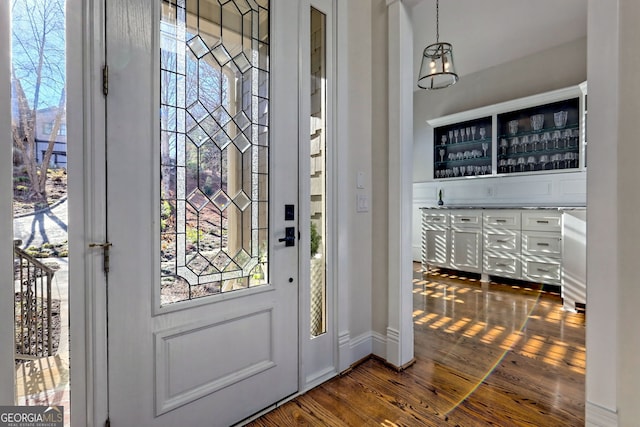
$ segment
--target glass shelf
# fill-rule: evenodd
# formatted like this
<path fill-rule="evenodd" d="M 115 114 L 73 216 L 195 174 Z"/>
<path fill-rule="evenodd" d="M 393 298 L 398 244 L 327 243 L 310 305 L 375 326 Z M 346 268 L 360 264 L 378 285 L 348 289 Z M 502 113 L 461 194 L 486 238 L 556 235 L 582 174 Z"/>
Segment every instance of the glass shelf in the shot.
<path fill-rule="evenodd" d="M 442 179 L 484 175 L 491 174 L 493 142 L 492 135 L 492 117 L 489 116 L 450 125 L 434 128 L 434 179 Z"/>
<path fill-rule="evenodd" d="M 458 148 L 463 148 L 467 147 L 476 146 L 483 143 L 491 143 L 492 139 L 490 138 L 478 139 L 474 140 L 449 143 L 443 144 L 441 143 L 435 146 L 436 149 L 444 147 L 449 149 L 460 147 Z"/>
<path fill-rule="evenodd" d="M 476 164 L 491 164 L 491 156 L 482 157 L 463 159 L 448 160 L 440 161 L 436 161 L 435 164 L 436 166 L 447 165 L 463 165 L 471 163 Z"/>
<path fill-rule="evenodd" d="M 497 170 L 498 174 L 547 172 L 555 170 L 579 169 L 580 119 L 579 97 L 566 100 L 505 113 L 497 115 L 498 141 L 497 150 Z"/>

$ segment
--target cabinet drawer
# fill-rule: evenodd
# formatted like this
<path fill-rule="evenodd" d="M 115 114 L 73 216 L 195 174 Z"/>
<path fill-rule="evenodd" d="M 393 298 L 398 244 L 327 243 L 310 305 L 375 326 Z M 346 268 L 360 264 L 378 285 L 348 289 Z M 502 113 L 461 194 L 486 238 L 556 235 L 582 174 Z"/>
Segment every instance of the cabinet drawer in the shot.
<path fill-rule="evenodd" d="M 499 230 L 504 229 L 520 229 L 521 225 L 521 218 L 520 211 L 514 210 L 497 210 L 493 211 L 485 211 L 483 214 L 483 222 L 484 226 L 490 229 L 495 229 Z"/>
<path fill-rule="evenodd" d="M 449 226 L 449 214 L 446 212 L 441 212 L 423 211 L 422 220 L 424 225 L 432 225 Z"/>
<path fill-rule="evenodd" d="M 520 233 L 513 230 L 499 230 L 484 230 L 484 246 L 486 250 L 505 251 L 516 253 L 520 250 Z"/>
<path fill-rule="evenodd" d="M 522 270 L 524 280 L 537 281 L 552 284 L 560 284 L 562 271 L 561 261 L 552 259 L 535 259 L 525 258 L 523 261 Z"/>
<path fill-rule="evenodd" d="M 502 253 L 484 252 L 483 272 L 487 274 L 515 278 L 520 278 L 521 270 L 520 260 L 516 257 L 508 254 Z"/>
<path fill-rule="evenodd" d="M 560 233 L 552 232 L 541 232 L 523 231 L 522 236 L 522 250 L 523 254 L 539 255 L 543 256 L 556 257 L 560 258 L 562 255 L 562 239 Z"/>
<path fill-rule="evenodd" d="M 468 210 L 463 211 L 452 211 L 450 215 L 451 226 L 466 227 L 474 227 L 478 228 L 482 226 L 482 212 L 478 211 Z"/>
<path fill-rule="evenodd" d="M 522 213 L 522 230 L 555 231 L 561 232 L 562 220 L 561 212 L 550 210 L 538 210 L 536 211 L 526 211 Z"/>

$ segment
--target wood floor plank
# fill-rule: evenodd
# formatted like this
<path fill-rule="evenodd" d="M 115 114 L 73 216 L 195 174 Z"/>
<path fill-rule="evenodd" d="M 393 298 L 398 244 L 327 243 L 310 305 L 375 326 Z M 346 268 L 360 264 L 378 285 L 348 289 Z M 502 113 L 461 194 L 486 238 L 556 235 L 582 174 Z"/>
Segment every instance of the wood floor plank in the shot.
<path fill-rule="evenodd" d="M 526 284 L 502 283 L 483 284 L 472 278 L 465 279 L 450 273 L 424 276 L 418 270 L 414 275 L 413 301 L 414 305 L 415 364 L 403 372 L 395 372 L 376 359 L 367 360 L 344 375 L 334 378 L 249 424 L 253 426 L 385 426 L 580 426 L 584 425 L 585 327 L 584 314 L 564 312 L 558 294 Z"/>

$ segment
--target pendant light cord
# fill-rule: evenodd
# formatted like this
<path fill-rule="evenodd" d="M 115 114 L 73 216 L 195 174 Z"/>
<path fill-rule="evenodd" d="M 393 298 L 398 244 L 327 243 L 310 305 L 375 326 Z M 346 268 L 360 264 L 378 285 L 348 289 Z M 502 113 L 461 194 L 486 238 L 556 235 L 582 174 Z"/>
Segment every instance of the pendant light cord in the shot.
<path fill-rule="evenodd" d="M 439 43 L 439 0 L 436 0 L 436 43 Z"/>

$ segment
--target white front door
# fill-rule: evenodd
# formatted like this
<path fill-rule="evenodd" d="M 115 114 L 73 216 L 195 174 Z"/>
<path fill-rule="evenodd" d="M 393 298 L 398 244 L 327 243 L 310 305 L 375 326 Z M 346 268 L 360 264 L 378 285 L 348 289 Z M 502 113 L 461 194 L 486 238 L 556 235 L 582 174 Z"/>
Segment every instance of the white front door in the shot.
<path fill-rule="evenodd" d="M 107 2 L 106 22 L 108 75 L 107 118 L 107 231 L 109 243 L 108 306 L 108 401 L 110 422 L 115 426 L 226 426 L 237 422 L 298 391 L 298 239 L 297 235 L 298 153 L 298 0 L 127 0 Z M 294 227 L 290 247 L 284 240 L 286 227 Z M 285 219 L 285 205 L 293 205 L 294 217 Z"/>

